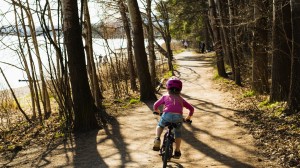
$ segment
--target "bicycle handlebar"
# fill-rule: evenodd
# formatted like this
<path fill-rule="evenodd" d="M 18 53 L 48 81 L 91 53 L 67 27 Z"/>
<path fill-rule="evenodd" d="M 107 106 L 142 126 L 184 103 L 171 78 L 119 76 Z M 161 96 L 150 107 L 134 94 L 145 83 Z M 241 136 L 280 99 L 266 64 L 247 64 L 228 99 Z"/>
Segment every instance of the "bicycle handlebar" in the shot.
<path fill-rule="evenodd" d="M 161 117 L 162 113 L 159 113 L 155 111 L 152 113 L 155 115 L 160 115 Z"/>
<path fill-rule="evenodd" d="M 193 123 L 192 122 L 192 120 L 189 120 L 183 119 L 183 122 L 185 122 L 189 124 Z M 160 115 L 161 117 L 162 113 L 159 113 L 155 111 L 152 113 L 155 115 Z"/>
<path fill-rule="evenodd" d="M 192 120 L 188 119 L 189 120 L 184 119 L 184 123 L 185 122 L 189 124 L 193 123 L 192 122 Z"/>

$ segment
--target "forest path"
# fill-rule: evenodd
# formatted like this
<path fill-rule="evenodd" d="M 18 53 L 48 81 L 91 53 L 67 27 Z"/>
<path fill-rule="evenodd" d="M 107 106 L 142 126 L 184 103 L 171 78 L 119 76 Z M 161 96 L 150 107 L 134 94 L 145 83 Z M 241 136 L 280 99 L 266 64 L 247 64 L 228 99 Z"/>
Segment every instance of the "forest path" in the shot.
<path fill-rule="evenodd" d="M 229 101 L 234 96 L 229 93 L 220 90 L 218 85 L 212 81 L 214 73 L 212 59 L 209 55 L 199 54 L 187 51 L 175 55 L 176 63 L 178 66 L 178 76 L 183 80 L 183 85 L 182 96 L 195 107 L 195 111 L 192 125 L 183 124 L 183 139 L 181 147 L 182 155 L 181 159 L 173 159 L 168 163 L 168 167 L 189 168 L 209 167 L 228 168 L 274 167 L 268 160 L 258 155 L 254 143 L 254 139 L 249 135 L 245 129 L 239 127 L 237 123 L 239 119 L 235 117 L 234 112 Z M 102 130 L 91 132 L 73 139 L 75 140 L 67 144 L 61 145 L 52 150 L 50 150 L 34 164 L 40 167 L 95 167 L 104 168 L 119 167 L 154 168 L 162 167 L 162 162 L 158 152 L 152 150 L 153 141 L 155 136 L 155 128 L 159 117 L 152 114 L 152 102 L 124 112 L 124 114 L 116 118 L 112 125 L 109 125 Z M 187 109 L 183 113 L 187 116 Z M 160 91 L 163 95 L 165 90 Z"/>

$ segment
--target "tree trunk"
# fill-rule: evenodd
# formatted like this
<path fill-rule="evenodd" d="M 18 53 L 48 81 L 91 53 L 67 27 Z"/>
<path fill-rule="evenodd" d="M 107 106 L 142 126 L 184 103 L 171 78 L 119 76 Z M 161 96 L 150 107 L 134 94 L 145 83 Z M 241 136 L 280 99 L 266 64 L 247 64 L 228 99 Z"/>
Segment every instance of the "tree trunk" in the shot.
<path fill-rule="evenodd" d="M 163 39 L 164 39 L 166 47 L 166 55 L 168 60 L 168 64 L 169 70 L 174 76 L 174 70 L 172 62 L 173 58 L 173 54 L 171 48 L 171 36 L 169 28 L 169 21 L 170 19 L 168 13 L 168 9 L 166 5 L 166 2 L 162 1 L 159 1 L 159 3 L 156 3 L 157 7 L 157 9 L 160 13 L 161 17 L 161 19 L 158 19 L 155 15 L 156 22 L 159 27 L 156 27 L 157 29 L 161 34 Z M 163 22 L 163 26 L 162 24 L 161 22 Z M 165 51 L 163 50 L 159 49 L 162 51 Z M 163 53 L 165 52 L 160 52 Z"/>
<path fill-rule="evenodd" d="M 212 49 L 209 47 L 210 45 L 210 36 L 211 32 L 210 34 L 211 27 L 209 23 L 208 17 L 206 16 L 205 16 L 204 20 L 204 24 L 205 28 L 204 26 L 205 31 L 204 29 L 205 35 L 205 50 L 207 51 Z M 212 37 L 211 39 L 213 39 Z"/>
<path fill-rule="evenodd" d="M 39 97 L 38 93 L 39 94 L 37 81 L 35 67 L 32 55 L 30 48 L 31 48 L 29 43 L 28 38 L 27 31 L 24 31 L 24 39 L 28 52 L 29 64 L 30 62 L 29 67 L 31 74 L 29 74 L 28 79 L 30 79 L 32 80 L 28 82 L 32 82 L 33 89 L 31 93 L 32 97 L 37 108 L 38 114 L 38 118 L 41 125 L 43 121 L 43 119 L 41 109 L 40 101 Z M 25 25 L 23 9 L 23 5 L 21 8 L 21 19 L 22 17 L 21 23 L 22 21 L 22 26 L 23 30 L 27 30 Z M 21 4 L 21 1 L 19 0 L 19 4 Z M 24 9 L 25 11 L 26 13 L 26 9 Z M 26 59 L 25 56 L 24 59 Z"/>
<path fill-rule="evenodd" d="M 135 68 L 133 60 L 132 44 L 131 33 L 129 23 L 129 21 L 126 14 L 126 7 L 124 3 L 124 0 L 119 0 L 118 4 L 119 6 L 120 13 L 121 15 L 124 28 L 127 40 L 127 49 L 128 61 L 128 65 L 130 80 L 130 84 L 131 88 L 133 91 L 137 91 L 138 90 L 136 82 L 136 77 Z"/>
<path fill-rule="evenodd" d="M 234 2 L 231 1 L 233 0 L 228 0 L 229 12 L 230 31 L 230 41 L 231 49 L 234 61 L 235 72 L 234 77 L 235 83 L 240 86 L 241 86 L 242 81 L 241 78 L 241 73 L 240 60 L 238 55 L 237 44 L 235 36 L 236 36 L 236 31 L 234 25 L 235 22 L 234 17 Z"/>
<path fill-rule="evenodd" d="M 235 68 L 233 56 L 230 47 L 230 43 L 228 31 L 227 24 L 228 26 L 228 21 L 226 24 L 225 21 L 226 17 L 224 17 L 224 16 L 226 12 L 223 10 L 226 2 L 224 1 L 217 0 L 216 2 L 218 7 L 220 19 L 221 29 L 222 35 L 223 33 L 224 43 L 224 47 L 225 54 L 228 58 L 231 68 L 233 76 L 233 80 L 235 77 Z"/>
<path fill-rule="evenodd" d="M 252 66 L 252 89 L 256 92 L 261 94 L 264 93 L 269 93 L 268 78 L 268 55 L 267 51 L 268 39 L 268 31 L 266 25 L 268 24 L 267 20 L 267 16 L 265 13 L 266 9 L 267 11 L 268 1 L 255 0 L 254 13 L 254 20 L 256 21 L 253 33 L 253 37 Z"/>
<path fill-rule="evenodd" d="M 156 67 L 155 62 L 156 58 L 154 48 L 154 35 L 153 30 L 152 17 L 151 4 L 151 0 L 147 0 L 147 10 L 146 8 L 147 13 L 148 23 L 147 27 L 148 37 L 148 51 L 149 55 L 150 67 L 151 80 L 153 87 L 154 88 L 155 88 L 156 80 Z"/>
<path fill-rule="evenodd" d="M 292 114 L 299 113 L 300 111 L 300 30 L 300 17 L 299 19 L 300 13 L 300 2 L 295 0 L 290 0 L 291 8 L 291 12 L 292 32 L 292 61 L 291 76 L 290 95 L 289 93 L 287 112 L 288 114 Z"/>
<path fill-rule="evenodd" d="M 226 72 L 224 64 L 224 60 L 222 52 L 221 38 L 220 35 L 219 26 L 216 19 L 217 18 L 216 11 L 216 6 L 214 0 L 208 0 L 210 10 L 209 13 L 211 23 L 213 31 L 214 41 L 214 48 L 216 53 L 217 61 L 217 66 L 218 74 L 219 76 L 227 78 L 228 76 Z"/>
<path fill-rule="evenodd" d="M 95 63 L 94 58 L 93 49 L 92 34 L 92 30 L 90 20 L 90 16 L 88 6 L 87 0 L 86 2 L 85 0 L 83 5 L 84 7 L 84 23 L 85 29 L 84 27 L 85 33 L 85 41 L 86 41 L 85 45 L 85 50 L 87 54 L 87 61 L 88 68 L 90 71 L 89 75 L 90 74 L 92 93 L 93 97 L 96 105 L 98 109 L 102 108 L 102 101 L 103 97 L 100 89 L 98 76 L 97 75 Z"/>
<path fill-rule="evenodd" d="M 31 11 L 25 9 L 28 19 L 29 26 L 33 43 L 38 63 L 40 79 L 42 87 L 41 92 L 41 99 L 43 104 L 44 112 L 44 118 L 49 118 L 49 117 L 51 113 L 50 99 L 49 96 L 46 83 L 44 76 L 43 67 L 40 53 L 38 43 L 38 41 L 36 37 L 36 33 L 34 21 L 32 17 Z M 30 7 L 28 1 L 29 0 L 26 0 L 27 8 L 30 9 Z"/>
<path fill-rule="evenodd" d="M 172 40 L 170 32 L 170 27 L 169 23 L 170 17 L 169 19 L 168 9 L 165 2 L 161 1 L 162 12 L 163 14 L 165 34 L 165 40 L 166 48 L 168 56 L 167 55 L 168 59 L 169 71 L 171 71 L 173 77 L 175 75 L 174 72 L 174 70 L 172 62 L 173 58 L 173 54 L 171 48 L 171 40 Z"/>
<path fill-rule="evenodd" d="M 273 25 L 272 38 L 273 36 L 272 43 L 272 72 L 271 77 L 272 79 L 270 95 L 270 102 L 279 101 L 285 101 L 288 99 L 290 82 L 291 64 L 291 38 L 291 11 L 290 7 L 289 0 L 273 0 Z"/>
<path fill-rule="evenodd" d="M 152 100 L 156 100 L 156 97 L 154 88 L 152 87 L 150 74 L 148 65 L 147 56 L 145 51 L 144 36 L 143 32 L 142 21 L 138 5 L 137 0 L 127 0 L 127 3 L 129 11 L 132 30 L 133 35 L 134 49 L 136 63 L 137 67 L 137 71 L 140 84 L 140 100 L 143 101 Z"/>
<path fill-rule="evenodd" d="M 31 78 L 29 66 L 28 61 L 26 59 L 24 49 L 21 44 L 20 34 L 19 29 L 16 29 L 17 33 L 18 40 L 19 46 L 21 52 L 20 53 L 20 60 L 23 61 L 23 65 L 28 79 L 29 79 L 29 87 L 31 95 L 32 113 L 32 119 L 35 120 L 37 116 L 36 112 L 35 103 L 35 95 L 32 93 L 34 93 L 33 80 Z M 18 26 L 17 19 L 18 21 L 17 15 L 18 13 L 16 9 L 16 5 L 15 4 L 13 5 L 15 17 L 15 25 L 16 27 Z M 21 16 L 23 16 L 22 14 Z"/>
<path fill-rule="evenodd" d="M 81 36 L 82 34 L 78 16 L 78 10 L 77 1 L 69 0 L 63 0 L 64 28 L 63 26 L 64 33 L 64 37 L 67 50 L 68 60 L 68 64 L 70 72 L 70 78 L 72 89 L 74 116 L 74 131 L 79 132 L 86 132 L 93 129 L 98 128 L 98 124 L 95 115 L 96 110 L 96 106 L 94 105 L 93 100 L 89 86 L 86 67 L 84 51 L 83 44 Z"/>

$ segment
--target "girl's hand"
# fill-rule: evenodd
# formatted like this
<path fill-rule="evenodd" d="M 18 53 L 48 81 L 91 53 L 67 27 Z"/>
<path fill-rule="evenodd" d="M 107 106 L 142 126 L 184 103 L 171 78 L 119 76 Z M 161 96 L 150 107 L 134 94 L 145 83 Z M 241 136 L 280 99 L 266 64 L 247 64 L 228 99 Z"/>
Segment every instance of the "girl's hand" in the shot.
<path fill-rule="evenodd" d="M 161 114 L 159 109 L 155 110 L 154 111 L 158 113 L 159 116 Z"/>
<path fill-rule="evenodd" d="M 161 113 L 159 109 L 158 109 L 155 111 L 159 113 L 160 116 Z"/>
<path fill-rule="evenodd" d="M 187 120 L 191 120 L 191 116 L 188 116 L 184 119 Z"/>

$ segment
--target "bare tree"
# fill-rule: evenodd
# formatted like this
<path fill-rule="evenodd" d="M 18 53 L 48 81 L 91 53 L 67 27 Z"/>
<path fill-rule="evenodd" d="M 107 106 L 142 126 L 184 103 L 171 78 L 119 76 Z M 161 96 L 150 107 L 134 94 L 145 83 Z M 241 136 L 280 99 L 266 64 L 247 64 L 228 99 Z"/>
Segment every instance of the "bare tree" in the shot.
<path fill-rule="evenodd" d="M 174 69 L 172 61 L 173 59 L 173 53 L 171 49 L 171 41 L 172 39 L 170 31 L 170 23 L 169 13 L 168 9 L 167 2 L 161 0 L 158 2 L 156 2 L 156 6 L 158 13 L 159 11 L 159 16 L 154 15 L 154 17 L 156 24 L 154 25 L 153 26 L 159 31 L 161 35 L 164 40 L 166 47 L 166 55 L 168 60 L 168 64 L 169 70 L 172 74 L 172 75 L 176 75 L 174 73 Z M 164 49 L 160 48 L 160 50 L 164 52 Z"/>
<path fill-rule="evenodd" d="M 153 87 L 154 88 L 155 88 L 156 80 L 156 73 L 155 66 L 156 68 L 155 60 L 156 58 L 154 48 L 154 35 L 153 28 L 152 17 L 151 0 L 147 0 L 147 6 L 146 10 L 148 22 L 147 28 L 148 40 L 148 49 L 150 65 L 150 69 L 151 79 Z"/>
<path fill-rule="evenodd" d="M 150 76 L 148 64 L 147 57 L 145 50 L 144 37 L 141 16 L 138 5 L 137 0 L 127 0 L 127 3 L 129 11 L 132 30 L 133 35 L 134 49 L 135 59 L 136 61 L 138 78 L 140 83 L 140 99 L 141 101 L 154 100 L 156 99 L 155 92 L 155 91 L 151 82 L 151 76 Z"/>
<path fill-rule="evenodd" d="M 137 90 L 136 77 L 135 68 L 133 60 L 132 43 L 131 32 L 128 18 L 126 13 L 127 9 L 127 7 L 125 3 L 123 2 L 126 0 L 120 0 L 118 1 L 119 9 L 121 16 L 125 32 L 127 40 L 127 47 L 128 65 L 130 79 L 130 83 L 131 89 L 135 91 Z"/>
<path fill-rule="evenodd" d="M 17 34 L 19 39 L 19 43 L 21 51 L 21 55 L 24 63 L 30 62 L 26 65 L 24 66 L 28 68 L 26 71 L 31 91 L 31 94 L 33 102 L 33 106 L 35 109 L 35 105 L 37 107 L 38 117 L 40 123 L 44 122 L 43 121 L 42 113 L 41 108 L 40 102 L 38 85 L 36 72 L 35 65 L 33 59 L 33 54 L 32 54 L 29 40 L 28 35 L 27 28 L 25 22 L 24 10 L 27 16 L 28 16 L 28 10 L 30 10 L 23 5 L 22 4 L 20 0 L 19 1 L 14 3 L 14 7 L 19 5 L 20 9 L 20 19 L 22 28 L 24 32 L 24 42 L 26 47 L 23 49 L 24 46 L 21 46 L 21 40 L 20 35 L 21 37 L 19 30 L 17 30 Z M 25 56 L 25 49 L 27 49 L 28 55 L 28 62 Z M 17 14 L 17 11 L 15 7 L 15 11 Z M 16 22 L 16 27 L 18 27 L 18 25 Z M 33 114 L 33 118 L 35 117 Z M 31 22 L 30 19 L 29 22 Z M 35 113 L 36 112 L 32 113 L 35 114 Z M 28 19 L 30 18 L 29 16 Z"/>
<path fill-rule="evenodd" d="M 42 85 L 41 92 L 41 99 L 43 104 L 44 110 L 44 117 L 47 118 L 49 117 L 51 113 L 51 109 L 49 96 L 45 79 L 44 74 L 43 68 L 43 64 L 41 58 L 40 49 L 39 51 L 38 41 L 36 35 L 35 24 L 33 19 L 32 16 L 28 0 L 26 0 L 26 5 L 27 5 L 26 9 L 25 9 L 28 20 L 29 26 L 30 31 L 33 42 L 34 47 L 36 56 L 37 57 L 39 72 L 41 84 Z"/>
<path fill-rule="evenodd" d="M 84 51 L 83 44 L 81 36 L 82 34 L 81 30 L 82 30 L 79 22 L 77 1 L 69 0 L 63 1 L 64 27 L 63 27 L 65 42 L 67 48 L 68 60 L 68 64 L 70 72 L 70 78 L 72 89 L 74 115 L 74 131 L 84 132 L 88 131 L 92 129 L 98 128 L 98 124 L 95 116 L 96 108 L 89 86 L 86 67 Z"/>
<path fill-rule="evenodd" d="M 99 82 L 97 74 L 96 69 L 94 58 L 93 50 L 92 31 L 90 20 L 90 17 L 88 5 L 87 1 L 83 1 L 84 15 L 84 35 L 83 33 L 85 40 L 85 48 L 87 60 L 87 66 L 91 82 L 91 84 L 92 94 L 96 105 L 98 109 L 100 109 L 102 105 L 102 101 L 103 97 L 100 89 Z"/>
<path fill-rule="evenodd" d="M 38 15 L 41 26 L 42 27 L 45 40 L 50 42 L 50 46 L 46 48 L 47 52 L 48 59 L 49 73 L 51 79 L 49 83 L 48 81 L 50 91 L 51 91 L 59 107 L 59 113 L 60 117 L 65 117 L 67 123 L 71 123 L 71 121 L 73 115 L 71 111 L 71 93 L 69 84 L 69 80 L 67 72 L 65 55 L 63 53 L 62 44 L 60 43 L 61 35 L 60 29 L 62 20 L 60 16 L 61 14 L 60 7 L 61 9 L 61 3 L 57 3 L 57 8 L 52 9 L 48 0 L 46 0 L 44 6 L 42 6 L 41 1 L 37 1 L 41 12 L 41 16 Z M 53 19 L 54 21 L 55 19 L 52 14 L 53 10 L 58 13 L 57 25 L 54 25 Z M 48 52 L 53 45 L 53 49 L 54 47 L 56 57 L 53 61 L 53 55 Z M 47 42 L 46 45 L 47 47 Z M 69 125 L 71 124 L 66 124 Z"/>

